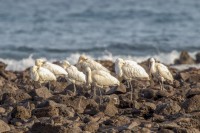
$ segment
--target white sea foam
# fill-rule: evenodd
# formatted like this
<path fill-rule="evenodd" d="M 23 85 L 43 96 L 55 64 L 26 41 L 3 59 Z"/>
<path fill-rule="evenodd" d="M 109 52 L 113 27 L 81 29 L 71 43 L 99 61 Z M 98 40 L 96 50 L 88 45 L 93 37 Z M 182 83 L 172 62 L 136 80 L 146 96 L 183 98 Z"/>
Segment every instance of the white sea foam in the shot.
<path fill-rule="evenodd" d="M 104 60 L 110 60 L 114 61 L 116 58 L 121 57 L 121 58 L 133 60 L 137 62 L 141 62 L 148 59 L 148 58 L 153 57 L 162 62 L 168 64 L 173 64 L 174 60 L 178 58 L 179 58 L 180 52 L 174 51 L 173 51 L 169 53 L 161 53 L 156 55 L 150 56 L 151 55 L 143 56 L 119 56 L 121 55 L 113 56 L 111 52 L 106 51 L 103 55 L 96 58 L 93 57 L 89 55 L 86 56 L 88 56 L 95 59 Z M 35 58 L 34 60 L 32 57 L 32 55 L 30 55 L 30 56 L 21 60 L 8 59 L 4 59 L 0 58 L 0 60 L 8 65 L 6 69 L 9 70 L 19 71 L 24 70 L 29 67 L 34 65 Z M 75 64 L 78 60 L 78 59 L 81 54 L 79 53 L 75 53 L 65 58 L 72 64 Z M 188 69 L 186 68 L 193 67 L 200 68 L 200 64 L 197 64 L 193 65 L 175 65 L 174 67 L 181 70 L 184 69 Z M 193 52 L 188 54 L 194 58 L 195 58 L 195 54 L 198 52 Z M 50 62 L 60 59 L 49 59 Z"/>

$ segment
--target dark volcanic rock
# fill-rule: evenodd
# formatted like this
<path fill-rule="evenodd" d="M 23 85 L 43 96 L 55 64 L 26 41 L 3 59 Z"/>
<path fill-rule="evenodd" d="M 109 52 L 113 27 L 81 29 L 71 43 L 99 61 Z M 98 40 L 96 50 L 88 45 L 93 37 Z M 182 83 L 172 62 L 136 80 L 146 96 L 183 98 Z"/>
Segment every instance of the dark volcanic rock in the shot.
<path fill-rule="evenodd" d="M 95 122 L 90 122 L 92 123 L 87 123 L 84 128 L 85 131 L 93 132 L 97 132 L 98 128 L 99 128 L 99 124 Z"/>
<path fill-rule="evenodd" d="M 1 133 L 10 131 L 10 128 L 7 123 L 6 123 L 2 120 L 0 120 L 0 131 Z"/>
<path fill-rule="evenodd" d="M 189 55 L 187 51 L 182 51 L 180 55 L 179 59 L 177 59 L 174 61 L 176 65 L 177 64 L 194 64 L 195 62 L 195 60 Z"/>
<path fill-rule="evenodd" d="M 17 106 L 17 107 L 13 109 L 12 113 L 12 117 L 14 118 L 23 119 L 27 119 L 31 117 L 31 111 L 22 106 Z"/>
<path fill-rule="evenodd" d="M 50 98 L 52 95 L 49 90 L 45 87 L 40 88 L 36 89 L 35 88 L 34 92 L 36 96 L 41 98 L 46 99 Z"/>
<path fill-rule="evenodd" d="M 114 103 L 110 103 L 110 102 L 102 106 L 100 110 L 102 110 L 104 113 L 106 115 L 112 117 L 110 116 L 115 116 L 118 112 L 118 110 L 116 106 L 115 107 Z"/>
<path fill-rule="evenodd" d="M 200 95 L 200 88 L 193 88 L 191 89 L 187 92 L 186 97 L 189 98 L 196 95 Z"/>
<path fill-rule="evenodd" d="M 34 133 L 70 133 L 66 130 L 68 129 L 62 126 L 55 126 L 50 124 L 42 123 L 35 123 L 32 127 L 30 131 Z"/>
<path fill-rule="evenodd" d="M 133 100 L 130 99 L 131 97 L 130 87 L 125 86 L 126 82 L 123 81 L 119 87 L 113 87 L 108 91 L 102 91 L 103 96 L 89 97 L 91 96 L 89 88 L 82 86 L 77 86 L 77 95 L 73 95 L 73 85 L 69 85 L 63 77 L 58 77 L 57 81 L 50 82 L 50 92 L 48 89 L 48 83 L 40 85 L 38 82 L 34 82 L 30 80 L 29 68 L 21 72 L 14 72 L 5 70 L 6 65 L 0 62 L 0 132 L 23 133 L 23 132 L 44 133 L 77 133 L 81 132 L 85 133 L 94 132 L 120 132 L 124 133 L 139 132 L 143 133 L 158 132 L 185 132 L 199 132 L 200 128 L 200 69 L 191 68 L 181 71 L 177 69 L 170 68 L 170 70 L 174 76 L 175 80 L 173 84 L 164 83 L 164 90 L 161 90 L 158 82 L 152 80 L 151 84 L 147 81 L 132 81 L 131 83 L 134 89 L 133 96 Z M 110 73 L 115 76 L 114 71 L 114 63 L 110 61 L 99 61 L 112 72 Z M 187 57 L 187 54 L 182 53 L 181 58 L 181 63 L 191 63 L 191 58 Z M 148 72 L 148 60 L 140 64 L 142 64 Z"/>
<path fill-rule="evenodd" d="M 200 63 L 200 52 L 196 54 L 196 63 Z"/>
<path fill-rule="evenodd" d="M 156 113 L 164 115 L 172 115 L 179 112 L 181 109 L 181 107 L 175 102 L 171 102 L 169 103 L 165 103 L 157 106 L 156 110 L 155 111 Z"/>
<path fill-rule="evenodd" d="M 188 99 L 183 103 L 182 107 L 184 108 L 186 112 L 189 112 L 200 111 L 200 95 L 195 95 L 195 96 Z"/>
<path fill-rule="evenodd" d="M 32 111 L 32 114 L 36 116 L 37 117 L 47 117 L 58 116 L 59 114 L 59 109 L 53 106 L 47 106 L 49 107 L 37 108 Z"/>

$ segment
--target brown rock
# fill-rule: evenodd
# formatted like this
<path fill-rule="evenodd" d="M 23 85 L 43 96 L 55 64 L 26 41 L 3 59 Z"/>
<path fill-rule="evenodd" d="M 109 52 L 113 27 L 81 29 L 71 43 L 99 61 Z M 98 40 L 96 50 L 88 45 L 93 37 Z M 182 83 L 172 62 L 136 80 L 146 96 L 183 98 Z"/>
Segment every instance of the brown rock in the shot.
<path fill-rule="evenodd" d="M 167 91 L 163 90 L 159 90 L 156 94 L 157 99 L 158 98 L 169 97 L 173 95 L 173 91 L 172 93 L 170 93 Z"/>
<path fill-rule="evenodd" d="M 4 112 L 6 111 L 5 108 L 1 107 L 0 107 L 0 114 L 6 113 Z"/>
<path fill-rule="evenodd" d="M 126 93 L 126 86 L 124 84 L 120 84 L 120 86 L 111 88 L 106 92 L 107 95 L 114 94 L 121 94 Z"/>
<path fill-rule="evenodd" d="M 156 113 L 164 115 L 172 115 L 179 112 L 181 109 L 181 107 L 175 102 L 172 102 L 168 103 L 167 104 L 165 103 L 157 106 L 156 110 L 155 111 Z"/>
<path fill-rule="evenodd" d="M 200 52 L 196 54 L 196 63 L 200 63 Z"/>
<path fill-rule="evenodd" d="M 179 59 L 177 59 L 175 60 L 175 64 L 194 64 L 195 62 L 193 58 L 189 55 L 187 51 L 182 51 L 180 55 Z"/>
<path fill-rule="evenodd" d="M 40 88 L 34 90 L 36 96 L 41 97 L 39 98 L 47 99 L 51 97 L 52 95 L 48 89 L 44 87 Z"/>
<path fill-rule="evenodd" d="M 199 130 L 198 130 L 194 128 L 187 129 L 187 128 L 176 127 L 172 130 L 176 133 L 199 133 Z"/>
<path fill-rule="evenodd" d="M 190 75 L 190 73 L 188 72 L 181 72 L 180 74 L 181 78 L 185 81 L 189 79 Z"/>
<path fill-rule="evenodd" d="M 76 97 L 72 97 L 64 95 L 58 95 L 51 98 L 51 99 L 58 103 L 65 104 L 68 106 L 72 107 L 75 111 L 79 113 L 83 113 L 87 105 L 89 104 L 90 100 L 87 99 L 83 96 Z"/>
<path fill-rule="evenodd" d="M 140 122 L 138 121 L 132 121 L 128 124 L 124 125 L 117 128 L 118 132 L 120 132 L 124 130 L 131 130 L 140 125 Z"/>
<path fill-rule="evenodd" d="M 188 98 L 192 97 L 196 95 L 200 95 L 200 88 L 193 88 L 191 89 L 187 92 L 186 97 Z"/>
<path fill-rule="evenodd" d="M 55 92 L 61 92 L 65 90 L 66 87 L 67 89 L 68 83 L 66 82 L 57 82 L 53 81 L 49 84 L 52 84 L 50 86 L 52 91 L 53 90 Z"/>
<path fill-rule="evenodd" d="M 67 129 L 68 128 L 63 127 L 65 126 L 59 126 L 61 125 L 55 126 L 50 124 L 42 123 L 35 123 L 32 127 L 30 131 L 34 133 L 69 133 Z"/>
<path fill-rule="evenodd" d="M 141 96 L 148 99 L 152 99 L 155 98 L 156 94 L 156 91 L 152 89 L 148 88 L 149 89 L 142 89 L 140 93 L 141 93 Z"/>
<path fill-rule="evenodd" d="M 189 112 L 200 111 L 200 95 L 195 95 L 195 96 L 188 99 L 183 103 L 182 107 L 184 108 L 186 112 Z"/>
<path fill-rule="evenodd" d="M 18 89 L 20 90 L 16 91 L 13 97 L 19 102 L 23 101 L 24 100 L 30 100 L 32 97 L 27 93 L 22 90 Z"/>
<path fill-rule="evenodd" d="M 87 101 L 89 102 L 88 103 L 84 111 L 85 114 L 94 115 L 98 113 L 99 111 L 99 105 L 96 103 L 97 102 L 92 99 L 91 99 Z"/>
<path fill-rule="evenodd" d="M 10 128 L 7 123 L 6 123 L 2 120 L 0 120 L 0 131 L 1 133 L 10 131 Z"/>
<path fill-rule="evenodd" d="M 104 114 L 111 117 L 116 115 L 118 113 L 118 109 L 116 107 L 113 103 L 109 103 L 105 104 L 99 109 L 104 112 Z"/>
<path fill-rule="evenodd" d="M 99 128 L 99 124 L 95 122 L 91 122 L 87 124 L 86 124 L 84 128 L 85 131 L 93 132 L 97 132 L 98 128 Z"/>
<path fill-rule="evenodd" d="M 167 129 L 161 129 L 157 132 L 160 133 L 175 133 L 171 130 Z"/>
<path fill-rule="evenodd" d="M 27 119 L 31 117 L 31 111 L 27 109 L 22 106 L 17 106 L 17 107 L 13 109 L 12 114 L 11 114 L 13 118 L 23 119 Z"/>
<path fill-rule="evenodd" d="M 153 115 L 153 119 L 151 119 L 155 122 L 161 122 L 165 121 L 165 120 L 164 116 L 160 115 L 158 115 L 154 113 Z"/>
<path fill-rule="evenodd" d="M 118 95 L 114 94 L 112 95 L 107 95 L 103 97 L 104 102 L 110 102 L 116 104 L 114 105 L 119 105 L 120 103 Z"/>
<path fill-rule="evenodd" d="M 46 117 L 59 116 L 59 109 L 53 106 L 49 106 L 47 107 L 41 108 L 37 108 L 32 111 L 32 114 L 39 118 L 40 117 Z"/>

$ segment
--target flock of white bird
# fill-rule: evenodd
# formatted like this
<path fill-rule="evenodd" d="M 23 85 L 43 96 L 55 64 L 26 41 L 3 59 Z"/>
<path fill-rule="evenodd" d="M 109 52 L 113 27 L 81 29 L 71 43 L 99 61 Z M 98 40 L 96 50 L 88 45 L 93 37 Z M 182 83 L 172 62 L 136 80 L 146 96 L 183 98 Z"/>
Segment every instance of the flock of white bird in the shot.
<path fill-rule="evenodd" d="M 30 72 L 31 78 L 33 81 L 37 81 L 40 83 L 46 83 L 50 81 L 56 81 L 59 76 L 62 76 L 67 79 L 67 81 L 74 85 L 74 94 L 76 94 L 76 85 L 79 86 L 89 86 L 92 88 L 93 92 L 93 96 L 96 96 L 96 88 L 98 88 L 100 92 L 101 93 L 100 89 L 105 88 L 107 88 L 111 86 L 119 86 L 122 79 L 126 80 L 128 84 L 131 88 L 131 99 L 132 101 L 132 96 L 133 90 L 131 82 L 133 80 L 150 80 L 150 76 L 154 80 L 160 81 L 159 82 L 162 90 L 163 88 L 163 81 L 167 80 L 173 82 L 173 77 L 168 68 L 164 65 L 160 63 L 156 62 L 154 58 L 150 58 L 149 62 L 149 67 L 150 73 L 148 74 L 143 67 L 138 64 L 137 62 L 130 60 L 124 60 L 120 58 L 116 59 L 115 64 L 115 72 L 117 76 L 115 77 L 111 75 L 109 70 L 99 63 L 92 59 L 85 56 L 86 55 L 81 55 L 76 65 L 77 66 L 72 65 L 67 61 L 65 60 L 60 62 L 60 66 L 47 61 L 43 59 L 36 59 L 35 61 L 35 65 L 31 67 Z"/>

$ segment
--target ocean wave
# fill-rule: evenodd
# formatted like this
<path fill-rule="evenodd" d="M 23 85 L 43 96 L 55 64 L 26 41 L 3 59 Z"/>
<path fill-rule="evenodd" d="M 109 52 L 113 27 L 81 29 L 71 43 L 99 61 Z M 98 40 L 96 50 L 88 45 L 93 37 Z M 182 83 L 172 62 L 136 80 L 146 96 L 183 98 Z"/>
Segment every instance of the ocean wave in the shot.
<path fill-rule="evenodd" d="M 103 55 L 96 58 L 90 55 L 86 55 L 89 56 L 91 58 L 101 60 L 109 60 L 114 61 L 118 58 L 120 57 L 121 58 L 133 60 L 137 62 L 141 62 L 146 60 L 151 57 L 153 57 L 162 62 L 166 64 L 173 64 L 175 59 L 179 58 L 180 52 L 176 51 L 174 51 L 167 53 L 160 53 L 155 55 L 139 56 L 133 56 L 129 55 L 129 56 L 120 55 L 116 55 L 116 56 L 109 52 L 110 51 L 105 51 Z M 19 71 L 25 70 L 27 68 L 33 65 L 35 60 L 33 57 L 33 55 L 30 55 L 29 57 L 21 59 L 21 60 L 10 59 L 6 59 L 0 58 L 0 60 L 8 65 L 6 69 L 8 70 Z M 84 53 L 74 53 L 72 54 L 71 54 L 64 59 L 68 60 L 70 63 L 75 64 L 76 64 L 80 55 Z M 189 65 L 184 65 L 180 66 L 173 66 L 180 69 L 184 69 L 189 67 L 191 66 Z M 195 54 L 198 52 L 189 52 L 190 56 L 194 58 L 195 58 Z M 53 58 L 51 59 L 47 59 L 52 62 L 61 59 L 57 59 Z M 191 67 L 199 67 L 200 65 L 192 65 Z M 40 57 L 43 58 L 45 57 Z"/>
<path fill-rule="evenodd" d="M 84 53 L 97 52 L 106 51 L 104 50 L 112 51 L 112 53 L 117 54 L 116 52 L 119 51 L 125 51 L 127 53 L 135 52 L 139 53 L 140 52 L 147 54 L 145 53 L 155 53 L 159 54 L 160 52 L 169 53 L 173 48 L 170 46 L 166 47 L 160 46 L 156 46 L 152 44 L 137 44 L 131 45 L 133 44 L 123 43 L 112 42 L 108 45 L 95 46 L 91 46 L 90 48 L 71 48 L 67 46 L 66 47 L 68 48 L 50 47 L 39 47 L 21 46 L 16 46 L 12 45 L 1 47 L 1 49 L 0 51 L 10 51 L 15 52 L 13 51 L 22 52 L 26 52 L 31 53 L 38 52 L 57 53 L 72 53 L 77 52 Z M 200 46 L 188 46 L 184 48 L 178 48 L 180 47 L 175 48 L 177 52 L 178 51 L 181 51 L 185 49 L 186 49 L 189 51 L 194 51 L 198 49 L 200 49 Z M 136 55 L 137 57 L 137 54 Z"/>

